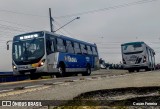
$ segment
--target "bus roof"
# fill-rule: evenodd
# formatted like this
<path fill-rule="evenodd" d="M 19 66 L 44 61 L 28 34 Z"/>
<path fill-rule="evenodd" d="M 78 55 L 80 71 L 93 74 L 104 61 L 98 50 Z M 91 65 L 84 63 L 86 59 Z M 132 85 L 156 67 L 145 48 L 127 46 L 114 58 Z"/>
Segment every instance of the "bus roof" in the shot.
<path fill-rule="evenodd" d="M 47 33 L 52 34 L 58 37 L 63 39 L 72 41 L 84 44 L 92 46 L 96 46 L 96 44 L 94 44 L 80 40 L 72 38 L 67 36 L 56 34 L 51 32 L 45 31 Z"/>
<path fill-rule="evenodd" d="M 142 41 L 139 42 L 132 42 L 121 44 L 121 46 L 127 45 L 138 44 L 144 44 L 153 51 L 155 51 L 144 42 Z"/>
<path fill-rule="evenodd" d="M 127 43 L 121 44 L 121 46 L 127 45 L 138 44 L 144 44 L 144 42 L 129 42 Z"/>
<path fill-rule="evenodd" d="M 73 41 L 84 44 L 92 46 L 96 46 L 96 44 L 89 43 L 81 40 L 76 39 L 62 35 L 61 35 L 47 31 L 43 30 L 45 31 L 40 31 L 30 32 L 22 34 L 21 34 L 14 36 L 15 38 L 23 35 L 30 34 L 34 33 L 43 32 L 54 35 L 54 36 L 68 40 Z"/>
<path fill-rule="evenodd" d="M 60 35 L 59 37 L 64 39 L 76 42 L 88 45 L 93 46 L 97 46 L 94 44 L 90 43 L 80 40 L 72 38 L 66 36 Z"/>

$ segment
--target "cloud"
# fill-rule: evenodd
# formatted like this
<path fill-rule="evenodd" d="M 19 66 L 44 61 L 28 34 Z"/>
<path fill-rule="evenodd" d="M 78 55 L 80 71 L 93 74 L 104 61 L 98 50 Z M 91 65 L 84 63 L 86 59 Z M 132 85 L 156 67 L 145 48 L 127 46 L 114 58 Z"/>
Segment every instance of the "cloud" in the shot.
<path fill-rule="evenodd" d="M 159 35 L 160 22 L 159 21 L 160 17 L 159 13 L 160 7 L 159 8 L 160 2 L 158 1 L 148 3 L 121 8 L 93 13 L 80 16 L 81 18 L 68 25 L 64 28 L 65 30 L 61 29 L 58 33 L 66 35 L 77 38 L 83 40 L 97 43 L 101 42 L 109 44 L 99 45 L 100 57 L 101 57 L 114 63 L 118 63 L 121 61 L 120 46 L 121 43 L 133 41 L 144 41 L 154 48 L 159 47 L 159 45 L 152 44 L 152 42 L 159 41 L 160 36 Z M 0 11 L 1 20 L 9 21 L 15 23 L 25 25 L 23 26 L 17 25 L 12 23 L 8 23 L 0 21 L 0 24 L 4 24 L 9 26 L 18 27 L 24 30 L 21 32 L 5 29 L 1 25 L 0 35 L 3 36 L 0 41 L 3 40 L 8 40 L 12 38 L 15 34 L 19 34 L 25 32 L 36 30 L 49 30 L 49 17 L 48 8 L 52 8 L 52 16 L 54 17 L 83 12 L 109 7 L 131 2 L 135 2 L 137 0 L 97 0 L 44 0 L 13 0 L 15 1 L 7 0 L 0 0 L 0 10 L 7 10 L 19 13 L 25 13 L 23 14 L 18 14 L 10 12 Z M 0 67 L 0 69 L 4 69 L 11 68 L 11 52 L 9 52 L 4 49 L 0 49 L 0 60 L 4 63 Z M 61 25 L 63 25 L 77 16 L 72 17 L 57 19 L 54 20 L 58 21 Z M 160 60 L 159 55 L 157 52 L 156 61 L 159 62 Z M 107 49 L 108 46 L 118 48 L 116 49 Z M 5 46 L 4 41 L 0 46 Z M 56 29 L 61 26 L 55 25 Z M 116 44 L 108 42 L 119 42 Z M 117 52 L 120 54 L 113 54 Z M 39 15 L 37 16 L 31 16 L 33 15 Z"/>

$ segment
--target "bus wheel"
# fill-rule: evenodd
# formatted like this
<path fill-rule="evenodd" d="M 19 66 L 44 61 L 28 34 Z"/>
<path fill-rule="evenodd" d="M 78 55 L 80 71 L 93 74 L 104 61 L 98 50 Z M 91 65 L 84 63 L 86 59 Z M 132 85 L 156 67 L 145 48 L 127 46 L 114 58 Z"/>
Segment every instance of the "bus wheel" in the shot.
<path fill-rule="evenodd" d="M 65 72 L 65 68 L 61 66 L 58 68 L 58 72 L 60 73 L 56 74 L 56 77 L 62 77 L 66 76 Z"/>
<path fill-rule="evenodd" d="M 127 71 L 131 73 L 132 72 L 134 72 L 134 70 L 130 69 Z"/>
<path fill-rule="evenodd" d="M 135 70 L 138 72 L 139 72 L 139 69 Z"/>
<path fill-rule="evenodd" d="M 150 68 L 146 68 L 145 71 L 151 71 L 151 69 Z"/>
<path fill-rule="evenodd" d="M 89 65 L 88 65 L 85 72 L 81 74 L 83 75 L 81 76 L 89 76 L 91 73 L 91 69 Z"/>
<path fill-rule="evenodd" d="M 154 72 L 155 68 L 155 64 L 152 69 Z"/>

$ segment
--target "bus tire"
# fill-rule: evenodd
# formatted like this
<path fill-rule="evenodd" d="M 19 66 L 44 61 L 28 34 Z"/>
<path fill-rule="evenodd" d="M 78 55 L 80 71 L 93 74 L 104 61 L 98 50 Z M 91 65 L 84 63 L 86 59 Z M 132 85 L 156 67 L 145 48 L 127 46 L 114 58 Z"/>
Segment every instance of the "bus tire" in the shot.
<path fill-rule="evenodd" d="M 91 73 L 91 69 L 89 65 L 87 65 L 86 70 L 83 74 L 82 72 L 82 76 L 89 76 Z"/>
<path fill-rule="evenodd" d="M 61 65 L 60 65 L 58 69 L 58 74 L 56 74 L 56 77 L 65 77 L 66 75 L 65 71 L 65 67 Z"/>
<path fill-rule="evenodd" d="M 152 69 L 154 72 L 155 68 L 155 64 Z"/>
<path fill-rule="evenodd" d="M 135 71 L 133 69 L 129 69 L 128 72 L 130 73 Z"/>
<path fill-rule="evenodd" d="M 144 70 L 147 71 L 151 71 L 151 68 L 148 68 L 148 67 Z"/>

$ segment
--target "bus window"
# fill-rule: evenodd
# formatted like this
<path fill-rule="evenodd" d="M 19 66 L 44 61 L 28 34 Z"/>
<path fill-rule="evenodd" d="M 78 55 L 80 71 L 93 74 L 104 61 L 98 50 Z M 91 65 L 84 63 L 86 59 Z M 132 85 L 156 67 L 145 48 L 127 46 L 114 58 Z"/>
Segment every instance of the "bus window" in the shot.
<path fill-rule="evenodd" d="M 90 46 L 87 46 L 87 52 L 88 54 L 92 54 L 92 51 Z"/>
<path fill-rule="evenodd" d="M 84 44 L 80 44 L 80 49 L 81 47 L 82 54 L 87 54 L 86 46 Z"/>
<path fill-rule="evenodd" d="M 51 51 L 54 52 L 55 52 L 55 39 L 53 38 L 51 38 Z"/>
<path fill-rule="evenodd" d="M 74 49 L 76 54 L 82 53 L 81 52 L 81 51 L 78 43 L 74 43 Z"/>
<path fill-rule="evenodd" d="M 51 54 L 52 53 L 51 46 L 51 41 L 47 39 L 46 40 L 46 47 L 47 55 Z"/>
<path fill-rule="evenodd" d="M 97 52 L 95 47 L 92 47 L 92 49 L 93 55 L 97 55 Z"/>
<path fill-rule="evenodd" d="M 64 45 L 64 41 L 62 39 L 58 38 L 57 39 L 57 51 L 60 52 L 66 52 L 65 46 Z"/>
<path fill-rule="evenodd" d="M 74 53 L 74 50 L 73 45 L 71 41 L 66 41 L 66 51 L 69 53 Z"/>
<path fill-rule="evenodd" d="M 13 56 L 16 60 L 21 57 L 21 52 L 23 52 L 25 50 L 22 51 L 22 46 L 18 44 L 15 44 L 14 47 L 13 47 L 15 52 L 13 52 L 13 55 L 15 56 Z"/>
<path fill-rule="evenodd" d="M 55 40 L 55 39 L 50 36 L 52 35 L 47 35 L 46 40 L 46 47 L 47 55 L 51 54 L 51 53 L 55 52 L 54 44 Z"/>

